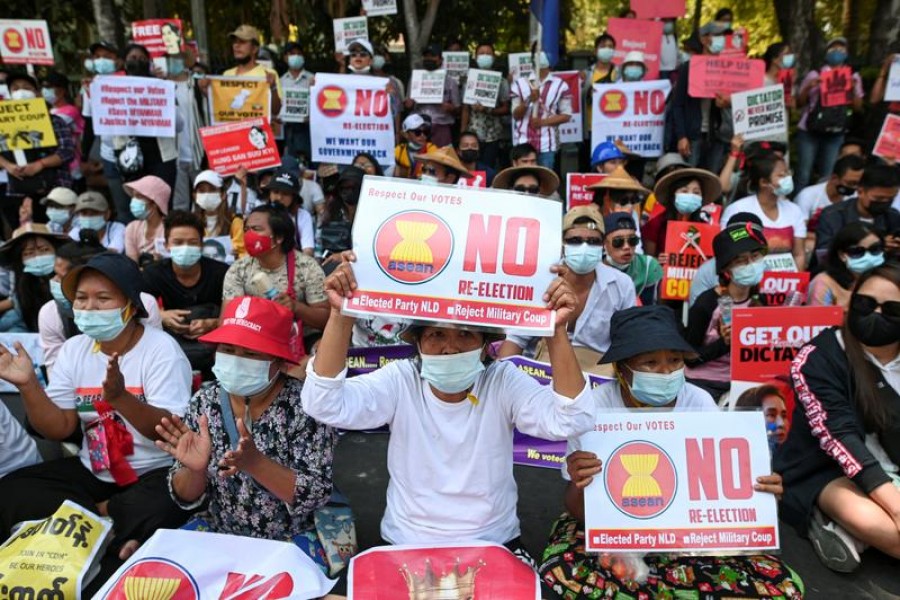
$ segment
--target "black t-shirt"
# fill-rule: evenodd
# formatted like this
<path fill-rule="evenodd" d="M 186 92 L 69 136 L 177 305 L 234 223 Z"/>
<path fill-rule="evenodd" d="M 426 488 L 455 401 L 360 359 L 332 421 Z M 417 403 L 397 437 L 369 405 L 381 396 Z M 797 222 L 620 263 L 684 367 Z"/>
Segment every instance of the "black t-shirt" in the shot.
<path fill-rule="evenodd" d="M 228 268 L 228 264 L 203 256 L 200 263 L 201 267 L 201 275 L 196 285 L 189 288 L 184 286 L 178 281 L 173 268 L 171 259 L 165 259 L 154 263 L 144 268 L 143 273 L 145 291 L 157 298 L 161 298 L 163 310 L 182 309 L 188 309 L 205 305 L 213 307 L 215 314 L 210 316 L 218 316 L 218 312 L 221 305 L 224 279 Z"/>

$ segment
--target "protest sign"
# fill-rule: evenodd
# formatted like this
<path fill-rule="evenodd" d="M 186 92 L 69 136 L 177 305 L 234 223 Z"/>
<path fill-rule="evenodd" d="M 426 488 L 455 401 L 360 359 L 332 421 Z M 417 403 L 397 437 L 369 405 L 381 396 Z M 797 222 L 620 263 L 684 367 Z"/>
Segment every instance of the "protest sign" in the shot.
<path fill-rule="evenodd" d="M 485 542 L 468 542 L 456 544 L 375 547 L 351 558 L 348 576 L 348 600 L 374 600 L 406 598 L 414 599 L 441 598 L 453 599 L 502 598 L 521 600 L 540 600 L 540 590 L 536 572 L 503 547 Z"/>
<path fill-rule="evenodd" d="M 719 226 L 685 221 L 668 221 L 665 248 L 666 262 L 663 266 L 663 276 L 661 298 L 668 300 L 685 300 L 689 297 L 690 286 L 698 268 L 708 259 L 714 257 L 712 245 L 713 239 L 719 232 Z"/>
<path fill-rule="evenodd" d="M 900 55 L 895 55 L 891 65 L 886 83 L 884 99 L 886 101 L 900 101 Z"/>
<path fill-rule="evenodd" d="M 719 55 L 747 55 L 749 48 L 749 32 L 744 28 L 739 27 L 734 29 L 731 33 L 728 33 L 724 36 L 725 40 L 725 46 Z"/>
<path fill-rule="evenodd" d="M 732 116 L 735 135 L 743 135 L 745 142 L 757 140 L 787 140 L 788 130 L 788 117 L 785 102 L 784 88 L 780 83 L 762 88 L 743 92 L 739 92 L 732 95 Z"/>
<path fill-rule="evenodd" d="M 521 77 L 528 77 L 533 71 L 533 64 L 531 54 L 526 51 L 521 53 L 512 53 L 508 54 L 509 75 L 512 82 Z"/>
<path fill-rule="evenodd" d="M 403 345 L 360 347 L 352 347 L 348 349 L 346 365 L 347 369 L 347 377 L 351 377 L 370 373 L 394 361 L 407 359 L 416 356 L 417 350 L 416 345 L 404 344 Z"/>
<path fill-rule="evenodd" d="M 4 584 L 0 588 L 4 598 L 29 598 L 33 599 L 54 598 L 81 599 L 82 587 L 99 571 L 99 561 L 105 552 L 107 538 L 111 531 L 112 524 L 68 499 L 63 502 L 53 515 L 45 519 L 25 522 L 0 548 L 0 578 Z"/>
<path fill-rule="evenodd" d="M 821 106 L 828 107 L 849 105 L 853 99 L 853 86 L 854 86 L 852 69 L 847 66 L 820 71 L 820 80 L 819 89 Z"/>
<path fill-rule="evenodd" d="M 541 298 L 554 277 L 549 268 L 559 262 L 560 203 L 539 197 L 497 190 L 468 189 L 463 193 L 456 187 L 427 185 L 411 181 L 365 176 L 353 230 L 354 250 L 359 258 L 355 270 L 358 287 L 351 298 L 345 299 L 342 311 L 348 314 L 390 316 L 423 322 L 456 323 L 499 329 L 510 329 L 533 335 L 547 335 L 553 331 L 554 317 Z"/>
<path fill-rule="evenodd" d="M 442 54 L 442 68 L 446 71 L 448 76 L 458 79 L 465 77 L 469 70 L 469 64 L 470 58 L 469 53 L 464 51 L 458 52 L 444 51 Z"/>
<path fill-rule="evenodd" d="M 43 20 L 5 20 L 0 20 L 0 57 L 5 64 L 21 64 L 44 65 L 52 66 L 55 62 L 47 22 Z"/>
<path fill-rule="evenodd" d="M 680 18 L 684 16 L 686 12 L 686 4 L 685 0 L 630 0 L 630 9 L 634 11 L 639 19 L 670 18 Z"/>
<path fill-rule="evenodd" d="M 784 93 L 785 102 L 786 106 L 791 104 L 795 78 L 795 69 L 780 69 L 777 76 L 778 83 L 782 85 Z"/>
<path fill-rule="evenodd" d="M 8 87 L 5 83 L 1 84 L 0 85 L 0 100 L 6 100 L 10 99 L 10 93 Z"/>
<path fill-rule="evenodd" d="M 312 161 L 336 164 L 352 164 L 353 158 L 360 152 L 369 152 L 385 169 L 394 165 L 394 125 L 389 96 L 386 90 L 388 79 L 364 75 L 339 75 L 318 73 L 311 92 L 310 111 L 310 125 L 312 148 Z"/>
<path fill-rule="evenodd" d="M 468 178 L 461 177 L 457 183 L 457 187 L 480 188 L 487 188 L 487 173 L 483 170 L 469 170 L 472 177 Z"/>
<path fill-rule="evenodd" d="M 688 94 L 695 98 L 715 98 L 717 94 L 725 96 L 738 92 L 759 88 L 764 85 L 765 65 L 763 60 L 741 58 L 736 56 L 722 57 L 706 55 L 693 55 L 690 60 L 688 88 Z"/>
<path fill-rule="evenodd" d="M 492 108 L 496 107 L 503 76 L 501 72 L 476 69 L 469 70 L 463 97 L 463 104 L 470 105 L 480 105 L 486 107 Z"/>
<path fill-rule="evenodd" d="M 553 76 L 563 80 L 566 84 L 571 98 L 571 107 L 572 111 L 571 118 L 568 122 L 561 124 L 558 129 L 560 143 L 582 143 L 584 138 L 583 125 L 581 91 L 583 76 L 582 72 L 578 71 L 560 71 L 553 73 Z"/>
<path fill-rule="evenodd" d="M 591 142 L 592 148 L 605 141 L 621 140 L 633 153 L 645 157 L 654 158 L 662 155 L 665 124 L 666 100 L 672 86 L 670 80 L 654 80 L 650 81 L 594 85 L 593 98 Z"/>
<path fill-rule="evenodd" d="M 311 559 L 293 543 L 198 531 L 158 529 L 116 572 L 94 596 L 95 600 L 116 600 L 156 598 L 195 600 L 203 598 L 318 598 L 328 593 L 334 584 Z"/>
<path fill-rule="evenodd" d="M 148 77 L 116 76 L 100 76 L 93 79 L 90 86 L 91 113 L 94 132 L 98 135 L 150 137 L 175 137 L 176 113 L 175 83 L 171 81 Z"/>
<path fill-rule="evenodd" d="M 242 165 L 249 171 L 256 171 L 280 166 L 281 160 L 272 131 L 267 121 L 263 117 L 234 123 L 204 127 L 199 130 L 202 143 L 207 155 L 209 167 L 224 176 L 234 174 Z"/>
<path fill-rule="evenodd" d="M 800 305 L 806 302 L 810 280 L 810 272 L 766 271 L 759 285 L 759 293 L 765 298 L 767 306 L 774 307 L 782 306 L 788 303 L 792 305 Z"/>
<path fill-rule="evenodd" d="M 283 86 L 283 104 L 282 121 L 286 123 L 308 122 L 309 116 L 310 87 L 307 81 L 302 81 Z"/>
<path fill-rule="evenodd" d="M 228 264 L 232 264 L 235 260 L 233 249 L 232 240 L 230 236 L 224 235 L 223 236 L 209 237 L 204 237 L 202 250 L 203 256 Z"/>
<path fill-rule="evenodd" d="M 57 146 L 57 142 L 50 117 L 47 103 L 41 98 L 27 100 L 0 100 L 0 151 L 14 151 Z"/>
<path fill-rule="evenodd" d="M 247 119 L 263 117 L 270 120 L 271 89 L 264 77 L 206 76 L 210 81 L 208 97 L 210 120 L 211 125 L 240 121 Z"/>
<path fill-rule="evenodd" d="M 183 51 L 183 29 L 181 19 L 168 19 L 145 20 L 132 22 L 132 42 L 146 47 L 150 55 L 154 59 L 168 55 L 177 55 Z"/>
<path fill-rule="evenodd" d="M 567 178 L 566 211 L 578 206 L 592 204 L 594 191 L 586 188 L 600 181 L 607 175 L 599 173 L 568 173 Z"/>
<path fill-rule="evenodd" d="M 363 0 L 362 2 L 366 17 L 383 16 L 387 16 L 397 14 L 398 10 L 397 4 L 397 0 Z"/>
<path fill-rule="evenodd" d="M 446 75 L 446 71 L 442 69 L 432 71 L 417 69 L 412 72 L 409 97 L 416 102 L 420 104 L 441 104 L 444 100 L 444 91 Z"/>
<path fill-rule="evenodd" d="M 46 379 L 41 368 L 45 363 L 43 348 L 41 347 L 40 334 L 36 333 L 7 333 L 0 333 L 0 342 L 7 350 L 13 350 L 16 343 L 21 344 L 31 358 L 37 379 L 44 388 L 46 385 Z M 19 390 L 16 386 L 4 380 L 0 379 L 0 394 L 18 394 Z"/>
<path fill-rule="evenodd" d="M 887 114 L 881 130 L 873 150 L 873 155 L 883 158 L 896 160 L 900 159 L 900 116 L 892 114 Z"/>
<path fill-rule="evenodd" d="M 642 411 L 599 413 L 594 430 L 580 437 L 580 449 L 595 453 L 602 462 L 603 470 L 585 490 L 585 541 L 588 552 L 636 552 L 661 553 L 695 551 L 725 554 L 748 551 L 760 552 L 779 549 L 777 503 L 774 495 L 753 490 L 757 477 L 772 473 L 764 418 L 761 412 L 713 412 L 650 412 Z"/>
<path fill-rule="evenodd" d="M 660 65 L 660 55 L 663 32 L 663 22 L 644 19 L 608 18 L 607 32 L 616 39 L 616 47 L 613 62 L 618 66 L 622 65 L 625 55 L 633 51 L 641 51 L 644 56 L 644 61 L 647 71 L 643 80 L 654 80 L 659 77 Z"/>
<path fill-rule="evenodd" d="M 368 40 L 368 29 L 366 16 L 333 19 L 333 26 L 335 45 L 335 51 L 347 54 L 347 45 L 354 40 L 359 39 L 364 39 Z"/>

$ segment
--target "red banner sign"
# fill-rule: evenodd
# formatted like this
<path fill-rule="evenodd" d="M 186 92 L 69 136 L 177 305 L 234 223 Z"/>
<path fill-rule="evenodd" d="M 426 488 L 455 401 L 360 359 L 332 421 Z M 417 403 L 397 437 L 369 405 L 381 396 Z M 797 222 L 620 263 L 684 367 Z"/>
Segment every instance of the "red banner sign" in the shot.
<path fill-rule="evenodd" d="M 764 61 L 755 59 L 746 59 L 735 56 L 718 56 L 696 55 L 691 57 L 689 73 L 688 94 L 695 98 L 715 98 L 717 94 L 728 95 L 732 93 L 759 88 L 764 86 L 765 65 Z"/>
<path fill-rule="evenodd" d="M 686 13 L 686 4 L 685 0 L 630 0 L 630 7 L 640 19 L 667 18 L 682 18 Z"/>
<path fill-rule="evenodd" d="M 719 55 L 737 55 L 746 56 L 749 48 L 749 32 L 744 28 L 736 28 L 733 32 L 725 35 L 725 47 Z"/>
<path fill-rule="evenodd" d="M 234 174 L 242 165 L 249 171 L 256 171 L 280 166 L 281 161 L 271 127 L 265 118 L 257 118 L 238 122 L 200 128 L 200 136 L 209 161 L 209 167 L 224 176 Z"/>
<path fill-rule="evenodd" d="M 853 98 L 853 75 L 850 67 L 840 67 L 821 72 L 820 77 L 820 102 L 823 107 L 841 106 L 850 104 Z"/>
<path fill-rule="evenodd" d="M 183 26 L 180 19 L 154 19 L 148 20 L 136 21 L 132 23 L 132 38 L 134 43 L 145 46 L 150 54 L 151 58 L 157 58 L 169 55 L 179 54 L 184 46 Z"/>
<path fill-rule="evenodd" d="M 587 187 L 600 181 L 607 175 L 599 173 L 568 173 L 567 180 L 566 211 L 578 206 L 591 204 L 593 200 L 593 190 L 588 190 Z"/>
<path fill-rule="evenodd" d="M 804 303 L 807 299 L 810 276 L 810 272 L 765 272 L 758 291 L 765 297 L 767 306 L 774 307 L 787 305 L 798 306 Z"/>
<path fill-rule="evenodd" d="M 487 176 L 486 171 L 481 170 L 479 171 L 470 171 L 472 178 L 460 178 L 457 184 L 459 187 L 482 188 L 487 188 Z"/>
<path fill-rule="evenodd" d="M 667 225 L 665 252 L 666 262 L 663 269 L 662 292 L 661 298 L 669 300 L 684 300 L 688 299 L 691 282 L 701 264 L 714 256 L 712 245 L 713 239 L 719 232 L 720 226 L 682 221 L 669 221 Z"/>
<path fill-rule="evenodd" d="M 663 22 L 644 19 L 610 18 L 608 21 L 607 32 L 616 39 L 616 49 L 613 61 L 616 65 L 621 65 L 626 54 L 633 51 L 639 51 L 643 53 L 647 72 L 643 80 L 653 80 L 659 78 L 660 54 L 663 30 Z"/>
<path fill-rule="evenodd" d="M 873 154 L 880 157 L 895 160 L 900 159 L 900 116 L 892 114 L 888 114 L 885 120 L 875 146 L 873 150 Z"/>

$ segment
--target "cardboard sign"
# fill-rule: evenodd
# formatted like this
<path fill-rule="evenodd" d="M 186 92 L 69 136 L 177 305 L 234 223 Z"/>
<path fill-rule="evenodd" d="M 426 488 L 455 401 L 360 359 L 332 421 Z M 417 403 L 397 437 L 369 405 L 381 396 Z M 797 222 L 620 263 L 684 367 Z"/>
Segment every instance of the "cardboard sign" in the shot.
<path fill-rule="evenodd" d="M 281 160 L 270 125 L 266 119 L 258 118 L 234 123 L 204 127 L 199 130 L 202 143 L 206 152 L 210 168 L 225 176 L 233 174 L 243 165 L 249 171 L 257 171 L 280 166 Z"/>
<path fill-rule="evenodd" d="M 435 323 L 465 323 L 470 326 L 519 331 L 532 335 L 548 335 L 553 331 L 554 317 L 541 298 L 554 277 L 549 268 L 559 262 L 561 218 L 558 201 L 497 190 L 465 189 L 446 186 L 433 186 L 405 180 L 365 176 L 353 230 L 353 245 L 359 259 L 354 268 L 358 286 L 352 297 L 344 300 L 343 313 L 355 315 L 376 315 Z"/>
<path fill-rule="evenodd" d="M 295 82 L 290 85 L 283 85 L 283 95 L 282 122 L 289 123 L 306 122 L 309 118 L 310 87 L 307 81 Z"/>
<path fill-rule="evenodd" d="M 873 154 L 883 158 L 896 160 L 900 159 L 900 116 L 893 114 L 887 114 L 873 150 Z"/>
<path fill-rule="evenodd" d="M 367 18 L 364 16 L 356 17 L 342 18 L 333 20 L 333 28 L 335 44 L 335 51 L 347 54 L 347 45 L 354 40 L 359 39 L 369 39 L 368 33 Z"/>
<path fill-rule="evenodd" d="M 416 102 L 420 104 L 441 104 L 444 100 L 444 90 L 447 73 L 443 69 L 431 71 L 417 69 L 412 71 L 409 97 Z"/>
<path fill-rule="evenodd" d="M 174 599 L 228 598 L 318 598 L 328 593 L 334 584 L 311 559 L 293 543 L 198 531 L 159 529 L 119 568 L 94 597 L 98 600 L 124 600 L 132 598 L 169 598 Z"/>
<path fill-rule="evenodd" d="M 727 95 L 739 92 L 763 87 L 764 83 L 765 67 L 764 61 L 755 59 L 747 59 L 734 56 L 730 57 L 724 57 L 704 55 L 693 55 L 690 60 L 688 94 L 695 98 L 715 98 L 717 94 Z"/>
<path fill-rule="evenodd" d="M 853 99 L 853 74 L 852 70 L 848 65 L 843 67 L 833 68 L 820 73 L 820 80 L 819 89 L 821 106 L 828 107 L 849 105 Z"/>
<path fill-rule="evenodd" d="M 468 52 L 454 52 L 446 51 L 442 53 L 442 68 L 446 71 L 448 76 L 458 79 L 466 76 L 469 70 L 470 57 Z"/>
<path fill-rule="evenodd" d="M 655 80 L 638 82 L 607 84 L 595 84 L 592 96 L 594 105 L 592 111 L 591 147 L 595 148 L 601 142 L 619 140 L 626 144 L 633 153 L 645 157 L 654 158 L 663 155 L 663 148 L 665 125 L 666 101 L 672 87 L 670 80 Z"/>
<path fill-rule="evenodd" d="M 690 286 L 698 268 L 707 260 L 714 256 L 712 245 L 713 239 L 719 232 L 719 226 L 685 221 L 668 221 L 667 226 L 665 251 L 666 263 L 663 267 L 663 276 L 661 298 L 668 300 L 686 300 L 689 296 Z"/>
<path fill-rule="evenodd" d="M 52 66 L 55 62 L 48 26 L 46 20 L 0 20 L 0 57 L 5 64 L 27 64 Z"/>
<path fill-rule="evenodd" d="M 630 9 L 634 11 L 639 19 L 670 18 L 682 18 L 686 13 L 686 0 L 630 0 Z"/>
<path fill-rule="evenodd" d="M 767 306 L 772 307 L 783 306 L 790 302 L 792 306 L 802 305 L 806 302 L 810 280 L 810 272 L 765 272 L 759 286 L 759 293 L 765 298 Z"/>
<path fill-rule="evenodd" d="M 477 171 L 470 171 L 472 178 L 460 178 L 457 183 L 457 187 L 470 188 L 487 188 L 487 175 L 486 171 L 481 170 Z"/>
<path fill-rule="evenodd" d="M 583 73 L 580 71 L 561 71 L 552 73 L 554 76 L 564 81 L 568 87 L 571 101 L 572 112 L 571 119 L 567 122 L 560 125 L 558 129 L 560 143 L 581 143 L 584 139 L 582 109 L 581 91 L 583 79 Z"/>
<path fill-rule="evenodd" d="M 603 470 L 585 490 L 585 543 L 588 552 L 626 552 L 671 553 L 694 551 L 725 554 L 748 551 L 761 552 L 779 549 L 777 503 L 774 495 L 753 490 L 757 477 L 772 473 L 764 419 L 762 412 L 714 412 L 651 412 L 643 411 L 598 413 L 595 430 L 580 437 L 581 449 L 595 453 L 603 464 Z"/>
<path fill-rule="evenodd" d="M 732 115 L 735 135 L 743 135 L 745 141 L 764 140 L 787 140 L 788 130 L 788 118 L 785 101 L 784 87 L 780 84 L 744 92 L 739 92 L 732 95 Z"/>
<path fill-rule="evenodd" d="M 94 131 L 97 135 L 152 137 L 175 137 L 176 107 L 175 82 L 149 77 L 115 76 L 98 76 L 93 79 L 90 86 L 91 113 Z"/>
<path fill-rule="evenodd" d="M 49 518 L 26 522 L 0 548 L 0 578 L 3 582 L 1 589 L 5 598 L 57 598 L 80 599 L 84 580 L 106 550 L 106 542 L 112 528 L 112 524 L 68 499 Z"/>
<path fill-rule="evenodd" d="M 50 117 L 47 104 L 41 97 L 29 100 L 0 100 L 0 151 L 9 151 L 26 150 L 56 146 L 57 142 Z"/>
<path fill-rule="evenodd" d="M 526 51 L 521 53 L 512 53 L 508 54 L 509 77 L 512 82 L 521 77 L 528 77 L 534 70 L 531 54 Z"/>
<path fill-rule="evenodd" d="M 599 173 L 568 173 L 566 183 L 566 211 L 578 206 L 588 205 L 592 203 L 594 191 L 586 188 L 600 181 L 607 175 Z"/>
<path fill-rule="evenodd" d="M 389 95 L 387 91 L 388 79 L 362 75 L 338 75 L 321 73 L 316 76 L 315 84 L 311 89 L 310 125 L 313 161 L 335 164 L 352 164 L 353 158 L 360 152 L 370 152 L 383 167 L 388 168 L 394 165 L 394 125 Z"/>
<path fill-rule="evenodd" d="M 660 65 L 660 55 L 663 32 L 663 22 L 644 19 L 608 18 L 607 32 L 615 38 L 616 46 L 613 63 L 618 66 L 622 65 L 626 54 L 632 51 L 641 51 L 644 56 L 644 61 L 647 71 L 644 77 L 645 81 L 654 80 L 659 77 Z"/>
<path fill-rule="evenodd" d="M 213 76 L 207 76 L 210 81 L 208 97 L 210 121 L 212 125 L 240 121 L 247 119 L 263 117 L 270 120 L 271 90 L 266 79 L 261 77 Z"/>
<path fill-rule="evenodd" d="M 151 58 L 157 58 L 181 53 L 183 49 L 183 28 L 181 19 L 152 19 L 132 22 L 132 42 L 145 46 L 150 54 Z"/>
<path fill-rule="evenodd" d="M 363 0 L 362 2 L 366 17 L 383 16 L 387 16 L 397 14 L 398 10 L 397 4 L 397 0 Z"/>
<path fill-rule="evenodd" d="M 891 65 L 886 83 L 884 99 L 886 101 L 900 101 L 900 55 L 895 55 L 894 60 Z"/>
<path fill-rule="evenodd" d="M 501 72 L 476 69 L 469 69 L 463 96 L 463 104 L 470 105 L 480 105 L 485 107 L 494 108 L 496 107 L 503 76 Z"/>
<path fill-rule="evenodd" d="M 540 600 L 540 591 L 537 573 L 502 546 L 485 542 L 469 542 L 458 544 L 435 546 L 388 546 L 372 548 L 353 557 L 350 562 L 348 577 L 348 600 L 374 600 L 406 598 L 414 599 L 439 598 L 455 599 L 500 598 L 523 600 Z"/>

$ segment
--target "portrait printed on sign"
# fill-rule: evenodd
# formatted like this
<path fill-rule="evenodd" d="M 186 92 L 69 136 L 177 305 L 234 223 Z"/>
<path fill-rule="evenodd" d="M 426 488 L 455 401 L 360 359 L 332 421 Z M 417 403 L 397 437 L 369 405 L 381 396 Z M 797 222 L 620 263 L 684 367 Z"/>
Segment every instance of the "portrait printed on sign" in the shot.
<path fill-rule="evenodd" d="M 249 144 L 258 150 L 262 150 L 266 148 L 268 144 L 268 137 L 265 131 L 261 127 L 255 126 L 250 128 L 248 135 Z"/>

